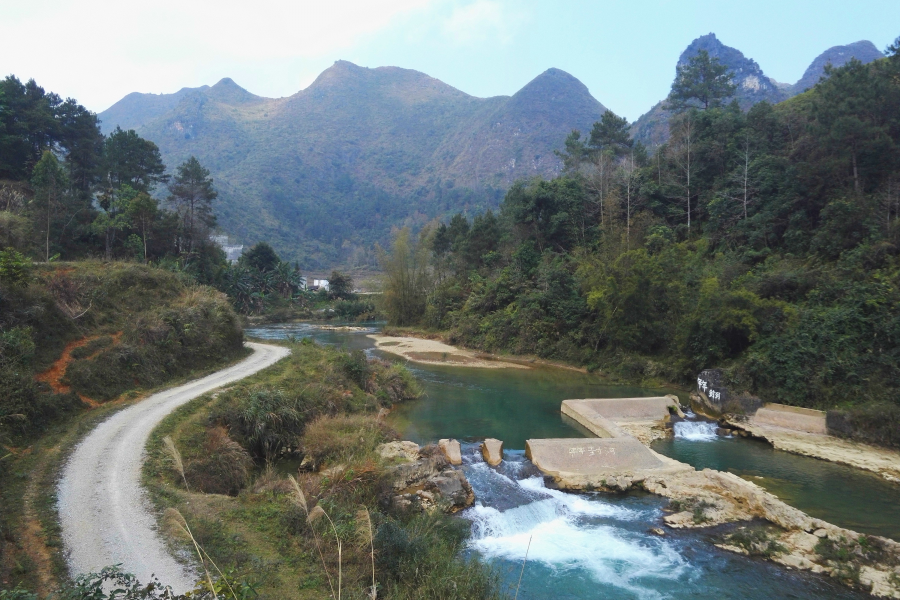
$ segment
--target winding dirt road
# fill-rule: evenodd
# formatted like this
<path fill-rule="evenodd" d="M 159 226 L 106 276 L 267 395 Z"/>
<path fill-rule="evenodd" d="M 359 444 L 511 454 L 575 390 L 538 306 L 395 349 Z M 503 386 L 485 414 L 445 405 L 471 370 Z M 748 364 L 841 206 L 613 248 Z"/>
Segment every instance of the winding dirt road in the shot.
<path fill-rule="evenodd" d="M 163 418 L 178 407 L 205 393 L 253 374 L 287 356 L 290 350 L 283 347 L 252 343 L 246 343 L 255 352 L 242 362 L 203 378 L 153 395 L 103 421 L 76 447 L 65 467 L 58 488 L 58 509 L 69 566 L 73 575 L 97 571 L 106 566 L 117 564 L 146 583 L 153 574 L 179 594 L 191 590 L 196 577 L 174 559 L 157 532 L 154 512 L 144 494 L 140 481 L 145 446 L 151 432 Z"/>

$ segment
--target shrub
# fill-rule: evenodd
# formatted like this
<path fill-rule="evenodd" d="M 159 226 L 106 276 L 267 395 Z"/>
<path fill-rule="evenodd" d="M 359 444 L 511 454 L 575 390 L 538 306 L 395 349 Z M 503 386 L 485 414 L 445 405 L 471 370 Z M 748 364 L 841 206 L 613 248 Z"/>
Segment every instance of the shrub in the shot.
<path fill-rule="evenodd" d="M 452 598 L 462 600 L 483 600 L 501 598 L 498 573 L 475 558 L 468 559 L 459 555 L 470 530 L 466 523 L 436 512 L 416 515 L 404 522 L 388 518 L 378 526 L 375 539 L 376 572 L 384 598 L 400 600 L 424 598 Z"/>
<path fill-rule="evenodd" d="M 826 420 L 829 433 L 842 437 L 851 438 L 870 443 L 891 447 L 900 447 L 900 406 L 887 402 L 871 402 L 863 405 L 842 410 L 831 410 L 827 412 Z"/>
<path fill-rule="evenodd" d="M 256 388 L 250 394 L 236 415 L 240 429 L 251 453 L 256 457 L 268 460 L 273 459 L 283 452 L 292 450 L 296 444 L 297 438 L 302 431 L 304 421 L 303 410 L 299 403 L 299 398 L 289 396 L 281 389 Z"/>
<path fill-rule="evenodd" d="M 228 436 L 228 431 L 223 427 L 219 426 L 208 429 L 203 458 L 189 461 L 186 467 L 186 476 L 191 486 L 205 493 L 235 495 L 248 483 L 253 463 L 249 453 Z"/>
<path fill-rule="evenodd" d="M 316 463 L 331 462 L 351 463 L 373 456 L 377 446 L 393 438 L 392 431 L 371 416 L 361 415 L 341 415 L 339 416 L 323 416 L 310 423 L 302 436 L 301 445 L 305 454 L 313 459 Z"/>

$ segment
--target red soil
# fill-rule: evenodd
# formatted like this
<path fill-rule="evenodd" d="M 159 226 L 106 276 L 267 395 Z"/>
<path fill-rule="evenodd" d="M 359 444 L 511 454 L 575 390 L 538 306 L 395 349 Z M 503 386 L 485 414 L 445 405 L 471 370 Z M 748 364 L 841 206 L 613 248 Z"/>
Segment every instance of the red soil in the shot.
<path fill-rule="evenodd" d="M 71 353 L 77 348 L 85 345 L 102 336 L 90 336 L 71 342 L 67 344 L 61 356 L 53 364 L 48 370 L 35 376 L 35 380 L 48 383 L 55 393 L 68 393 L 72 388 L 64 384 L 60 381 L 64 378 L 67 368 L 73 359 Z M 86 404 L 93 407 L 99 404 L 90 398 L 78 393 L 79 398 Z M 113 345 L 117 344 L 122 336 L 122 331 L 112 334 Z M 94 358 L 102 349 L 85 358 L 85 360 Z"/>

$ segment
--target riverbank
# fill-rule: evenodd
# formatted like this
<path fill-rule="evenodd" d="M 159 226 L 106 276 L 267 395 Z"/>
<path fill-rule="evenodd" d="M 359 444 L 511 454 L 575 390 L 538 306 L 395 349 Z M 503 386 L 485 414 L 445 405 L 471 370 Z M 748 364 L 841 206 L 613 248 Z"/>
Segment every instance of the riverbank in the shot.
<path fill-rule="evenodd" d="M 441 341 L 414 337 L 398 337 L 375 334 L 366 336 L 374 341 L 377 349 L 400 356 L 408 360 L 422 364 L 441 365 L 495 369 L 528 369 L 528 366 L 504 360 L 495 360 L 482 354 L 449 345 Z"/>
<path fill-rule="evenodd" d="M 558 489 L 570 491 L 602 491 L 610 493 L 647 492 L 669 499 L 671 512 L 663 519 L 666 526 L 675 529 L 701 529 L 725 528 L 715 544 L 724 550 L 765 558 L 787 567 L 832 576 L 853 587 L 861 587 L 877 597 L 900 598 L 900 543 L 878 536 L 866 536 L 812 517 L 782 501 L 759 486 L 736 475 L 708 469 L 700 470 L 652 451 L 661 464 L 651 469 L 630 469 L 593 475 L 580 472 L 559 470 L 545 473 Z M 772 525 L 760 526 L 761 520 Z"/>
<path fill-rule="evenodd" d="M 900 483 L 900 452 L 868 445 L 827 435 L 812 433 L 756 423 L 750 418 L 730 416 L 724 421 L 732 428 L 748 432 L 751 436 L 765 440 L 778 450 L 820 459 L 876 473 L 885 479 L 894 483 Z"/>

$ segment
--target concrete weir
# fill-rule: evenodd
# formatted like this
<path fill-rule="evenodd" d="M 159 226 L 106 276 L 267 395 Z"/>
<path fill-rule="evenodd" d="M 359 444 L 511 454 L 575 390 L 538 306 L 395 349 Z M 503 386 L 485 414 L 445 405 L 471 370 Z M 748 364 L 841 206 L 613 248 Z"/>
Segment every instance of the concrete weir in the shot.
<path fill-rule="evenodd" d="M 675 397 L 651 397 L 615 399 L 575 399 L 562 401 L 560 412 L 576 421 L 594 434 L 596 438 L 550 439 L 526 440 L 526 456 L 545 474 L 561 482 L 598 482 L 605 478 L 614 478 L 618 476 L 637 477 L 673 470 L 681 470 L 684 466 L 656 453 L 620 427 L 638 423 L 657 424 L 666 420 L 672 412 L 682 414 Z"/>
<path fill-rule="evenodd" d="M 599 399 L 578 399 L 564 400 L 561 405 L 561 413 L 576 421 L 599 437 L 606 438 L 624 437 L 629 435 L 619 427 L 617 423 L 656 422 L 665 420 L 670 414 L 670 407 L 680 414 L 680 409 L 675 399 L 669 396 L 660 397 Z"/>
<path fill-rule="evenodd" d="M 656 469 L 666 466 L 655 453 L 635 439 L 630 437 L 609 438 L 534 439 L 526 441 L 526 457 L 545 474 L 556 476 L 566 474 L 590 475 L 617 474 L 626 471 Z"/>

